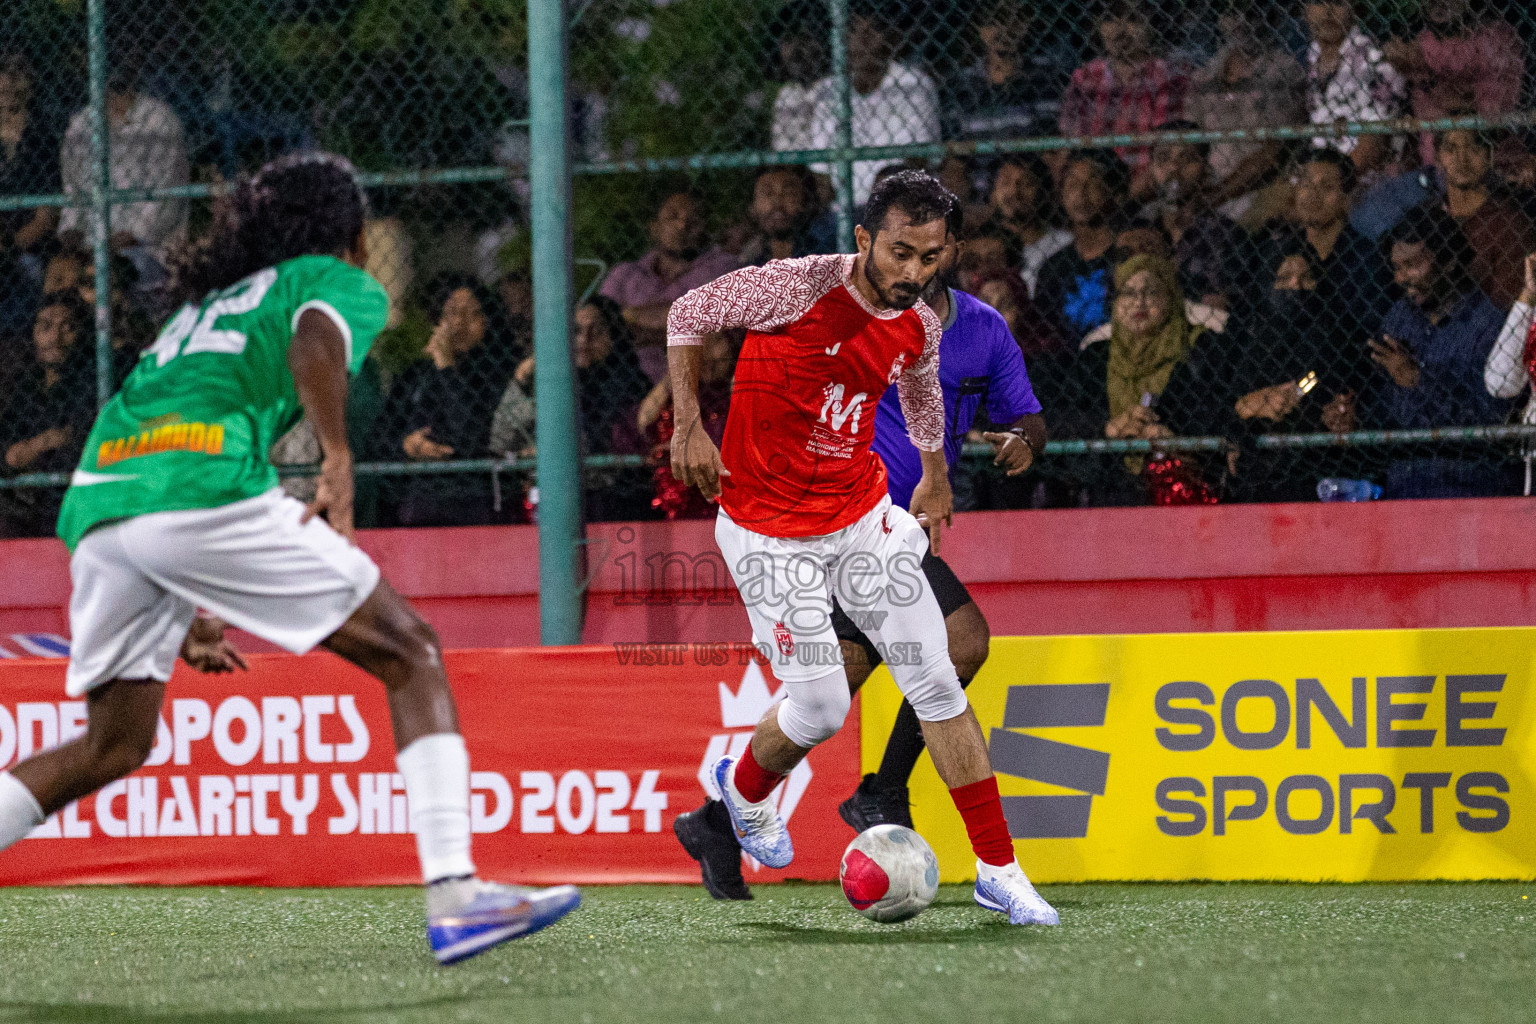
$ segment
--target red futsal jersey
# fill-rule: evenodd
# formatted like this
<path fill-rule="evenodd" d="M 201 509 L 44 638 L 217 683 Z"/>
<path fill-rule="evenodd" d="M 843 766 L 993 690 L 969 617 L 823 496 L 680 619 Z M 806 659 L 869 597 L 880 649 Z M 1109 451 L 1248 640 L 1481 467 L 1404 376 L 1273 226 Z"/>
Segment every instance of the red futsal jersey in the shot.
<path fill-rule="evenodd" d="M 748 329 L 736 370 L 721 457 L 731 475 L 722 479 L 721 505 L 738 526 L 778 538 L 826 535 L 851 525 L 875 507 L 887 492 L 885 467 L 871 448 L 876 406 L 889 384 L 896 383 L 910 438 L 921 449 L 938 452 L 943 447 L 944 403 L 937 372 L 942 323 L 922 301 L 909 310 L 877 310 L 860 295 L 851 279 L 855 256 L 830 255 L 778 261 L 737 270 L 689 292 L 672 304 L 668 318 L 668 345 L 700 344 L 704 335 L 734 328 Z"/>

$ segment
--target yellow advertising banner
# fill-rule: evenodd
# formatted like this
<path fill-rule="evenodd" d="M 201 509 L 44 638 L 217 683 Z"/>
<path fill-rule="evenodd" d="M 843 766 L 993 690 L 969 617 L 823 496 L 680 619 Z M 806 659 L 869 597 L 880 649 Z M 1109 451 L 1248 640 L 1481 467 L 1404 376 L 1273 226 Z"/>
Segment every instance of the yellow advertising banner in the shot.
<path fill-rule="evenodd" d="M 1536 628 L 993 638 L 989 660 L 968 691 L 988 742 L 1019 859 L 1035 881 L 1146 880 L 1236 880 L 1357 881 L 1536 878 L 1536 736 Z M 914 823 L 936 850 L 946 882 L 974 878 L 974 862 L 965 831 L 929 758 L 922 758 L 911 782 Z M 877 767 L 901 697 L 883 668 L 864 689 L 861 750 L 866 773 Z"/>

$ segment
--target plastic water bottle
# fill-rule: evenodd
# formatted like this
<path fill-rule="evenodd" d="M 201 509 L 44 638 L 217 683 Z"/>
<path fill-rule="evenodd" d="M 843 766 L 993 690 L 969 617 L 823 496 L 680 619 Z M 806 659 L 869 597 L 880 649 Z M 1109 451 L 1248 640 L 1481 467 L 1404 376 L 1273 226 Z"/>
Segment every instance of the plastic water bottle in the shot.
<path fill-rule="evenodd" d="M 1379 500 L 1383 492 L 1381 487 L 1367 480 L 1336 478 L 1324 478 L 1317 484 L 1318 499 L 1323 502 L 1355 502 Z"/>

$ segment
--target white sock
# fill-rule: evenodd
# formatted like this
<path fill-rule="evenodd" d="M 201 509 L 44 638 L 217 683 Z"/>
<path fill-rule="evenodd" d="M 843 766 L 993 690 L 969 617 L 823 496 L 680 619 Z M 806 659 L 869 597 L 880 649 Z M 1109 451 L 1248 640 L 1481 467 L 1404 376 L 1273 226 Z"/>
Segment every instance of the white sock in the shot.
<path fill-rule="evenodd" d="M 462 736 L 455 733 L 440 733 L 419 738 L 397 754 L 397 765 L 404 780 L 410 811 L 410 826 L 416 837 L 424 882 L 429 885 L 442 879 L 473 875 L 475 870 L 470 857 L 471 832 L 470 811 L 470 771 L 467 750 Z"/>
<path fill-rule="evenodd" d="M 23 839 L 34 828 L 44 822 L 45 817 L 39 804 L 28 788 L 8 772 L 0 772 L 0 851 Z"/>

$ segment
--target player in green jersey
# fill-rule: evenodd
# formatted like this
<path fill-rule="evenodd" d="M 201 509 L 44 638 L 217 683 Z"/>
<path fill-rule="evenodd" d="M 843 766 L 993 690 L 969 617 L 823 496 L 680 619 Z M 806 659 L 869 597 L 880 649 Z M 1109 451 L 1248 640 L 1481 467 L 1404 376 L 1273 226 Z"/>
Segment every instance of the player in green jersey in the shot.
<path fill-rule="evenodd" d="M 48 815 L 140 767 L 154 744 L 165 688 L 178 654 L 201 671 L 222 672 L 244 665 L 222 636 L 225 621 L 298 654 L 321 645 L 377 677 L 385 687 L 427 893 L 428 938 L 437 958 L 446 964 L 553 923 L 580 902 L 572 886 L 530 890 L 480 881 L 470 858 L 470 769 L 436 635 L 352 542 L 353 471 L 344 422 L 348 372 L 356 372 L 386 320 L 389 302 L 382 287 L 363 270 L 365 201 L 349 163 L 328 154 L 303 154 L 274 161 L 241 187 L 208 246 L 177 275 L 182 306 L 96 421 L 60 513 L 58 533 L 72 551 L 71 654 L 65 689 L 88 700 L 87 733 L 0 773 L 0 850 L 21 839 Z M 316 497 L 308 507 L 283 495 L 267 453 L 273 442 L 307 414 L 323 452 Z"/>

